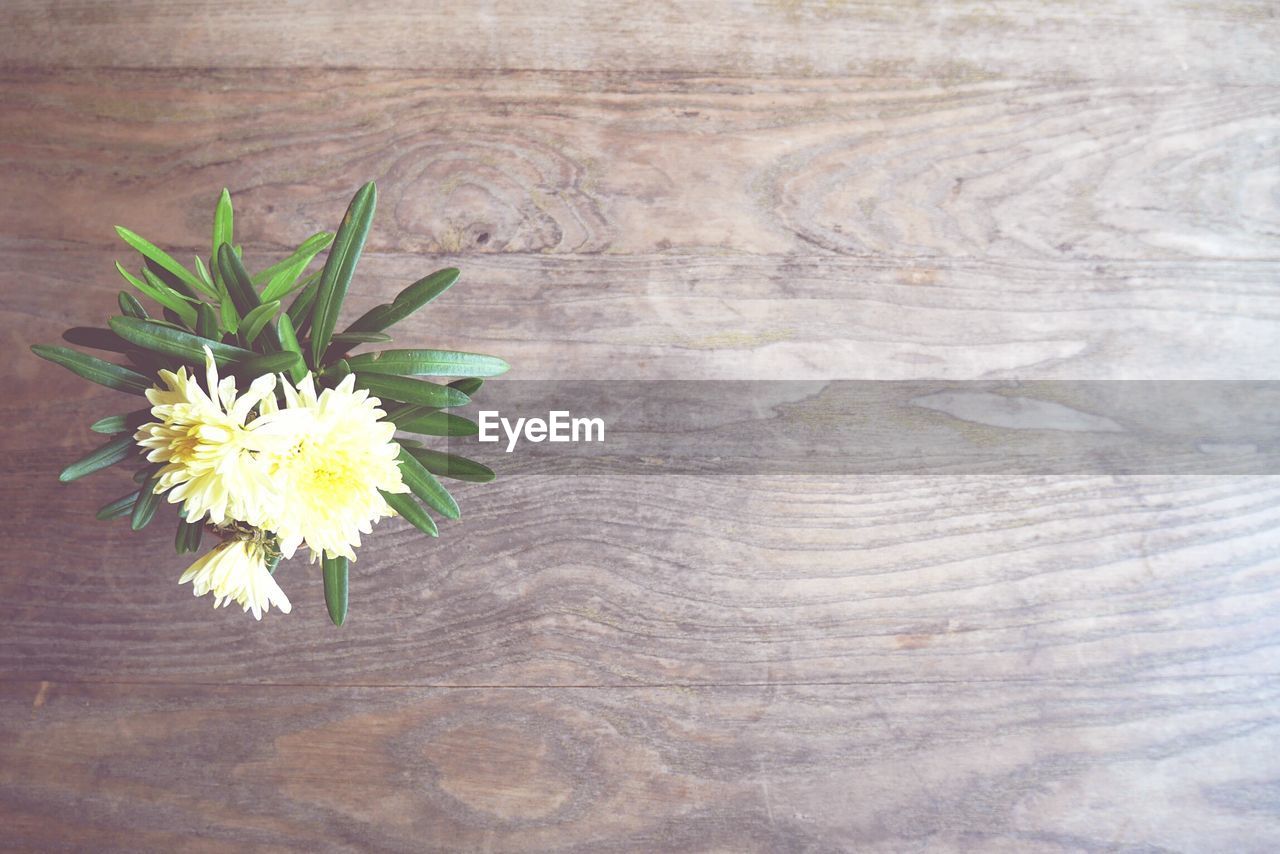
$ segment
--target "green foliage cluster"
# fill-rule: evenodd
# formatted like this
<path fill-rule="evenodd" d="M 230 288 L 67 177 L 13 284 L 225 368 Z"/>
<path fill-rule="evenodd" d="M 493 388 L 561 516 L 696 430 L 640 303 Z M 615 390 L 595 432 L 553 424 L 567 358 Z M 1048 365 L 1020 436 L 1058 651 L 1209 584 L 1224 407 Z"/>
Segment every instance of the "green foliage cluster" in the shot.
<path fill-rule="evenodd" d="M 225 188 L 215 207 L 210 258 L 195 257 L 192 269 L 129 229 L 116 227 L 117 234 L 142 257 L 136 274 L 117 262 L 116 269 L 132 289 L 119 292 L 120 315 L 109 318 L 107 328 L 75 327 L 63 333 L 68 343 L 113 354 L 114 362 L 62 346 L 33 346 L 34 353 L 105 387 L 142 396 L 156 383 L 157 372 L 186 366 L 199 374 L 204 368 L 204 349 L 208 347 L 221 371 L 236 375 L 239 387 L 266 373 L 283 373 L 298 381 L 311 371 L 319 388 L 332 387 L 352 373 L 357 386 L 380 398 L 397 431 L 428 436 L 466 436 L 478 433 L 476 422 L 445 410 L 467 404 L 486 378 L 506 372 L 508 365 L 496 356 L 428 349 L 389 349 L 351 355 L 355 347 L 391 343 L 387 330 L 441 295 L 459 279 L 454 267 L 433 272 L 403 289 L 391 303 L 378 305 L 338 332 L 338 318 L 374 216 L 378 191 L 371 181 L 356 192 L 336 233 L 315 233 L 286 258 L 250 275 L 234 240 L 232 199 Z M 160 498 L 152 491 L 160 465 L 147 463 L 132 435 L 150 417 L 148 406 L 103 418 L 91 425 L 91 430 L 114 438 L 64 469 L 59 478 L 66 483 L 117 464 L 133 464 L 138 489 L 101 507 L 98 519 L 128 518 L 136 531 L 155 517 Z M 391 507 L 423 533 L 438 537 L 438 527 L 428 510 L 448 519 L 459 519 L 459 506 L 438 477 L 480 482 L 492 480 L 495 473 L 475 461 L 430 449 L 398 435 L 402 475 L 412 494 L 383 494 Z M 330 618 L 341 626 L 347 612 L 348 560 L 323 558 L 322 573 Z M 205 524 L 187 521 L 179 515 L 175 543 L 178 554 L 198 551 Z M 308 273 L 314 261 L 328 248 L 324 266 Z M 154 317 L 138 294 L 160 309 Z"/>

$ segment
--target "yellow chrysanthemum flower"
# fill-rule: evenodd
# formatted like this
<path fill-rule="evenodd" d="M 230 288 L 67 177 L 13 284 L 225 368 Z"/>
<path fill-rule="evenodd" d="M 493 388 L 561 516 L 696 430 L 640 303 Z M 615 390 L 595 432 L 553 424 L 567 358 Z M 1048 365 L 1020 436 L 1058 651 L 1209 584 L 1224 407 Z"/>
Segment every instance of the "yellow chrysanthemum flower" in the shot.
<path fill-rule="evenodd" d="M 267 568 L 267 556 L 262 544 L 248 540 L 236 540 L 222 543 L 193 563 L 180 577 L 180 584 L 192 581 L 194 595 L 199 596 L 213 592 L 215 609 L 232 601 L 241 605 L 246 612 L 251 610 L 257 621 L 273 604 L 283 613 L 291 612 L 291 604 Z"/>
<path fill-rule="evenodd" d="M 146 393 L 157 421 L 142 425 L 134 437 L 151 462 L 164 462 L 154 492 L 168 492 L 169 503 L 183 502 L 185 518 L 194 522 L 207 516 L 215 524 L 223 524 L 229 520 L 251 521 L 276 502 L 275 491 L 256 455 L 265 450 L 263 440 L 245 423 L 255 406 L 272 397 L 276 380 L 272 374 L 256 379 L 245 394 L 237 396 L 234 377 L 220 380 L 212 355 L 206 347 L 206 374 L 208 393 L 181 367 L 178 372 L 160 371 L 160 377 L 167 388 L 151 388 Z"/>
<path fill-rule="evenodd" d="M 273 397 L 263 401 L 261 417 L 252 425 L 254 434 L 263 438 L 271 449 L 259 455 L 270 480 L 284 497 L 263 518 L 252 522 L 278 535 L 282 553 L 290 558 L 304 542 L 316 561 L 323 553 L 355 560 L 354 546 L 360 546 L 360 535 L 370 533 L 372 524 L 382 517 L 394 514 L 379 492 L 397 493 L 410 491 L 402 480 L 398 461 L 399 447 L 393 440 L 395 425 L 383 419 L 379 399 L 354 388 L 354 376 L 348 376 L 336 387 L 317 394 L 310 374 L 294 387 L 286 378 L 281 380 L 286 406 L 278 410 Z"/>

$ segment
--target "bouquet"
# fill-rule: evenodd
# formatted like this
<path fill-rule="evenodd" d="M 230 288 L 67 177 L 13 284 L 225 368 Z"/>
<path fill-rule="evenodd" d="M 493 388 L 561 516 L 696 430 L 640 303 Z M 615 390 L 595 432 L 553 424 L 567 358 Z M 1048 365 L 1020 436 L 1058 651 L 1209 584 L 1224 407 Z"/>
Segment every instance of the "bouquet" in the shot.
<path fill-rule="evenodd" d="M 349 566 L 364 535 L 384 516 L 399 515 L 426 535 L 439 536 L 429 509 L 445 519 L 459 519 L 459 506 L 436 475 L 483 482 L 495 475 L 479 463 L 429 448 L 397 432 L 450 437 L 476 434 L 476 422 L 445 410 L 467 404 L 486 378 L 503 373 L 509 365 L 494 356 L 428 349 L 393 349 L 352 354 L 354 348 L 391 341 L 385 330 L 442 294 L 459 278 L 458 269 L 439 270 L 405 288 L 390 304 L 379 304 L 338 333 L 337 319 L 373 219 L 377 188 L 369 182 L 355 194 L 336 233 L 316 233 L 285 258 L 251 275 L 233 238 L 233 208 L 225 189 L 215 207 L 210 260 L 197 256 L 191 269 L 128 229 L 117 227 L 118 235 L 143 258 L 136 275 L 118 262 L 115 269 L 134 290 L 161 310 L 158 318 L 129 290 L 119 292 L 120 316 L 110 317 L 108 328 L 74 327 L 63 334 L 67 342 L 117 354 L 115 363 L 61 346 L 33 346 L 34 353 L 98 384 L 145 397 L 149 406 L 99 419 L 89 429 L 116 437 L 61 472 L 65 483 L 120 463 L 133 466 L 138 489 L 100 508 L 98 519 L 128 517 L 135 531 L 152 522 L 163 499 L 177 508 L 176 552 L 197 553 L 206 532 L 219 541 L 180 575 L 179 584 L 191 582 L 195 596 L 212 595 L 215 608 L 234 601 L 258 620 L 273 605 L 286 614 L 292 606 L 277 580 L 278 565 L 304 549 L 321 568 L 327 609 L 332 622 L 342 626 L 347 612 Z M 323 268 L 307 273 L 314 260 L 328 248 Z M 455 378 L 445 384 L 420 378 Z"/>

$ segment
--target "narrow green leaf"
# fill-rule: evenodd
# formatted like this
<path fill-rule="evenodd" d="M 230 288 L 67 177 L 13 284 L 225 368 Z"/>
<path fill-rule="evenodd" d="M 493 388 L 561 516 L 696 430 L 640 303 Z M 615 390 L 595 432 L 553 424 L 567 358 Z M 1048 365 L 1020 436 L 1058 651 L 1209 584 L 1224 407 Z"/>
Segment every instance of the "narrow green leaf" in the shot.
<path fill-rule="evenodd" d="M 269 280 L 262 293 L 262 299 L 268 301 L 281 298 L 290 292 L 297 281 L 305 265 L 301 263 L 296 266 L 288 268 L 278 273 Z"/>
<path fill-rule="evenodd" d="M 257 357 L 257 353 L 154 322 L 124 317 L 113 317 L 108 321 L 111 329 L 126 340 L 140 347 L 160 353 L 176 357 L 199 366 L 204 364 L 204 346 L 210 349 L 217 365 L 231 365 L 248 361 Z"/>
<path fill-rule="evenodd" d="M 393 349 L 358 355 L 348 358 L 353 370 L 358 372 L 411 376 L 488 377 L 500 375 L 510 368 L 504 360 L 493 356 L 455 351 L 416 349 Z"/>
<path fill-rule="evenodd" d="M 414 458 L 433 474 L 458 480 L 481 483 L 489 482 L 495 479 L 496 475 L 490 468 L 467 458 L 425 448 L 413 448 L 410 452 Z"/>
<path fill-rule="evenodd" d="M 191 328 L 195 328 L 196 320 L 195 300 L 190 300 L 175 290 L 169 287 L 158 277 L 148 269 L 143 269 L 143 274 L 147 283 L 153 290 L 153 298 L 167 309 L 175 313 L 183 324 Z"/>
<path fill-rule="evenodd" d="M 322 558 L 322 572 L 326 605 L 331 621 L 338 626 L 342 626 L 346 618 L 348 607 L 348 578 L 349 564 L 346 557 L 331 558 L 326 556 Z"/>
<path fill-rule="evenodd" d="M 152 276 L 157 278 L 169 288 L 194 303 L 198 303 L 201 299 L 200 293 L 151 259 L 146 259 L 143 273 L 149 272 Z"/>
<path fill-rule="evenodd" d="M 382 496 L 393 509 L 403 518 L 423 533 L 433 537 L 439 537 L 437 525 L 412 495 L 404 493 L 389 493 L 385 491 L 381 491 Z"/>
<path fill-rule="evenodd" d="M 213 307 L 206 303 L 201 303 L 197 308 L 196 332 L 199 336 L 213 340 L 218 340 L 220 336 L 219 318 Z"/>
<path fill-rule="evenodd" d="M 236 309 L 241 318 L 246 318 L 251 311 L 261 305 L 261 300 L 240 260 L 235 253 L 231 245 L 224 243 L 218 247 L 216 259 L 218 268 L 221 274 L 223 285 L 231 296 Z"/>
<path fill-rule="evenodd" d="M 205 284 L 178 262 L 165 252 L 131 231 L 120 226 L 116 226 L 117 233 L 123 240 L 146 258 L 151 259 L 189 285 L 199 290 L 205 290 Z"/>
<path fill-rule="evenodd" d="M 218 247 L 223 244 L 231 244 L 233 240 L 233 209 L 228 189 L 224 187 L 215 208 L 212 237 L 212 257 L 216 256 Z"/>
<path fill-rule="evenodd" d="M 449 387 L 454 388 L 469 396 L 474 396 L 477 391 L 482 387 L 484 380 L 479 378 L 471 377 L 461 379 L 448 383 Z"/>
<path fill-rule="evenodd" d="M 136 491 L 102 506 L 96 513 L 96 518 L 100 520 L 105 521 L 131 514 L 140 492 Z"/>
<path fill-rule="evenodd" d="M 332 344 L 342 344 L 353 345 L 367 343 L 386 343 L 391 341 L 392 337 L 388 334 L 377 332 L 369 332 L 345 333 L 335 334 L 332 338 Z"/>
<path fill-rule="evenodd" d="M 346 359 L 342 359 L 331 366 L 326 375 L 326 379 L 328 383 L 335 387 L 352 372 Z"/>
<path fill-rule="evenodd" d="M 336 235 L 325 265 L 316 299 L 312 323 L 311 352 L 312 366 L 319 366 L 333 335 L 340 310 L 368 234 L 376 206 L 376 186 L 370 181 L 354 195 Z"/>
<path fill-rule="evenodd" d="M 296 267 L 299 273 L 312 261 L 317 254 L 329 246 L 334 238 L 334 234 L 330 232 L 320 232 L 309 237 L 292 253 L 287 257 L 256 274 L 252 278 L 253 284 L 260 286 L 269 283 L 281 274 Z"/>
<path fill-rule="evenodd" d="M 115 265 L 117 270 L 122 277 L 139 291 L 149 298 L 163 307 L 182 314 L 184 310 L 190 314 L 194 325 L 194 309 L 178 294 L 171 289 L 151 273 L 148 278 L 140 279 L 132 275 L 117 261 Z M 148 275 L 149 271 L 144 270 L 144 276 Z"/>
<path fill-rule="evenodd" d="M 436 436 L 469 436 L 478 434 L 478 423 L 464 417 L 444 412 L 434 412 L 394 421 L 398 429 L 408 432 Z"/>
<path fill-rule="evenodd" d="M 60 482 L 70 482 L 125 460 L 130 457 L 136 448 L 131 435 L 127 434 L 114 439 L 66 467 L 59 475 Z"/>
<path fill-rule="evenodd" d="M 277 299 L 257 306 L 245 316 L 242 322 L 239 333 L 243 342 L 247 345 L 251 344 L 269 323 L 280 308 L 280 303 Z"/>
<path fill-rule="evenodd" d="M 319 278 L 299 291 L 287 311 L 294 324 L 296 333 L 300 342 L 304 342 L 304 338 L 311 325 L 315 300 L 319 289 Z"/>
<path fill-rule="evenodd" d="M 430 413 L 436 411 L 436 408 L 412 404 L 391 404 L 383 407 L 386 412 L 386 420 L 399 424 Z"/>
<path fill-rule="evenodd" d="M 118 302 L 121 313 L 127 316 L 146 320 L 149 316 L 145 309 L 137 299 L 131 294 L 125 291 L 120 291 L 118 297 Z"/>
<path fill-rule="evenodd" d="M 178 554 L 189 553 L 194 553 L 198 551 L 202 537 L 204 526 L 203 522 L 189 522 L 184 519 L 179 519 L 175 540 L 175 548 Z"/>
<path fill-rule="evenodd" d="M 296 353 L 299 357 L 297 366 L 291 370 L 291 379 L 296 383 L 301 381 L 307 373 L 301 346 L 297 339 L 292 321 L 287 313 L 279 316 L 277 331 L 282 349 L 286 352 Z"/>
<path fill-rule="evenodd" d="M 124 354 L 129 348 L 129 344 L 107 329 L 88 327 L 72 327 L 63 332 L 62 337 L 69 343 L 85 347 Z"/>
<path fill-rule="evenodd" d="M 150 409 L 141 409 L 128 413 L 104 417 L 90 425 L 90 430 L 97 433 L 106 434 L 114 434 L 126 432 L 134 432 L 139 425 L 145 422 L 150 415 Z"/>
<path fill-rule="evenodd" d="M 144 483 L 140 491 L 140 495 L 134 506 L 131 517 L 131 528 L 136 531 L 145 527 L 154 517 L 160 496 L 155 493 L 154 489 L 159 479 L 158 472 L 151 475 Z"/>
<path fill-rule="evenodd" d="M 405 318 L 440 295 L 456 282 L 460 274 L 457 268 L 446 268 L 432 273 L 409 286 L 399 293 L 392 303 L 378 305 L 359 318 L 347 328 L 346 332 L 380 331 Z"/>
<path fill-rule="evenodd" d="M 289 372 L 291 376 L 293 371 L 303 365 L 302 357 L 298 353 L 292 352 L 278 352 L 255 357 L 236 366 L 236 372 L 250 378 L 254 378 L 268 374 Z"/>
<path fill-rule="evenodd" d="M 34 345 L 30 348 L 38 356 L 68 369 L 86 379 L 113 389 L 139 394 L 143 394 L 152 384 L 152 380 L 127 368 L 63 347 L 40 345 Z M 137 323 L 144 323 L 148 321 L 129 319 Z"/>
<path fill-rule="evenodd" d="M 209 294 L 214 296 L 217 292 L 217 288 L 201 257 L 197 255 L 194 259 L 198 277 L 204 284 L 207 288 Z"/>
<path fill-rule="evenodd" d="M 398 457 L 400 464 L 403 481 L 414 493 L 419 498 L 430 507 L 450 519 L 459 519 L 460 511 L 456 502 L 444 486 L 423 465 L 411 450 L 402 448 Z"/>
<path fill-rule="evenodd" d="M 470 398 L 459 390 L 425 381 L 396 376 L 377 374 L 366 374 L 356 371 L 355 387 L 368 389 L 371 394 L 381 398 L 436 408 L 445 408 L 462 406 L 469 402 Z"/>

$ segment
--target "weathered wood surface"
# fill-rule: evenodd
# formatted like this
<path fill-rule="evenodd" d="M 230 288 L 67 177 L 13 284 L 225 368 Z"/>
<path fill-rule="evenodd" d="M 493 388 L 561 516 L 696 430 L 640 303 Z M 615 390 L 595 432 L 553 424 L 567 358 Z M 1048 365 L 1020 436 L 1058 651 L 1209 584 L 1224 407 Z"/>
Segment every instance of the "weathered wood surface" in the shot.
<path fill-rule="evenodd" d="M 0 687 L 0 813 L 6 844 L 33 849 L 138 850 L 639 851 L 865 851 L 944 850 L 1034 852 L 1141 850 L 1269 851 L 1280 845 L 1273 807 L 1279 764 L 1280 688 L 1274 677 L 816 686 L 468 689 L 111 685 L 10 681 Z"/>
<path fill-rule="evenodd" d="M 121 223 L 165 246 L 203 248 L 212 202 L 224 184 L 234 191 L 246 241 L 283 242 L 329 228 L 350 195 L 351 174 L 376 178 L 384 189 L 372 249 L 427 253 L 485 252 L 632 255 L 658 252 L 821 257 L 831 255 L 964 259 L 1276 259 L 1280 220 L 1274 204 L 1280 148 L 1280 88 L 1273 86 L 1118 86 L 1113 83 L 1032 83 L 998 80 L 952 85 L 894 78 L 801 80 L 605 78 L 586 76 L 427 77 L 404 73 L 266 72 L 189 73 L 112 71 L 10 74 L 0 78 L 5 135 L 0 177 L 11 200 L 0 223 L 7 240 L 39 238 L 105 245 L 116 241 L 109 225 Z"/>
<path fill-rule="evenodd" d="M 1267 0 L 1146 0 L 1142 2 L 1061 0 L 955 0 L 939 4 L 917 0 L 750 0 L 600 4 L 591 0 L 490 2 L 456 5 L 398 0 L 313 0 L 304 4 L 225 0 L 213 6 L 194 0 L 58 0 L 7 0 L 0 8 L 0 63 L 31 67 L 332 67 L 449 69 L 482 76 L 520 69 L 540 71 L 730 73 L 758 76 L 866 76 L 896 73 L 940 79 L 1019 77 L 1230 83 L 1280 80 L 1274 49 L 1280 34 L 1275 5 Z"/>
<path fill-rule="evenodd" d="M 393 521 L 360 552 L 348 625 L 329 628 L 314 570 L 297 561 L 281 571 L 296 611 L 255 623 L 179 589 L 168 525 L 137 533 L 91 519 L 94 508 L 130 488 L 115 472 L 60 486 L 55 472 L 96 442 L 83 425 L 129 404 L 23 352 L 114 311 L 117 222 L 171 247 L 204 252 L 212 199 L 229 185 L 247 258 L 264 261 L 338 218 L 353 186 L 374 177 L 383 197 L 350 316 L 437 266 L 462 266 L 463 283 L 403 330 L 403 342 L 499 353 L 522 379 L 1126 378 L 1275 379 L 1280 366 L 1279 25 L 1271 2 L 1098 4 L 1068 2 L 601 4 L 310 4 L 11 1 L 0 6 L 0 332 L 9 358 L 0 410 L 0 845 L 31 850 L 1067 851 L 1080 850 L 1274 851 L 1280 844 L 1276 647 L 1280 637 L 1280 481 L 1269 477 L 518 477 L 457 489 L 465 516 L 430 543 Z"/>

